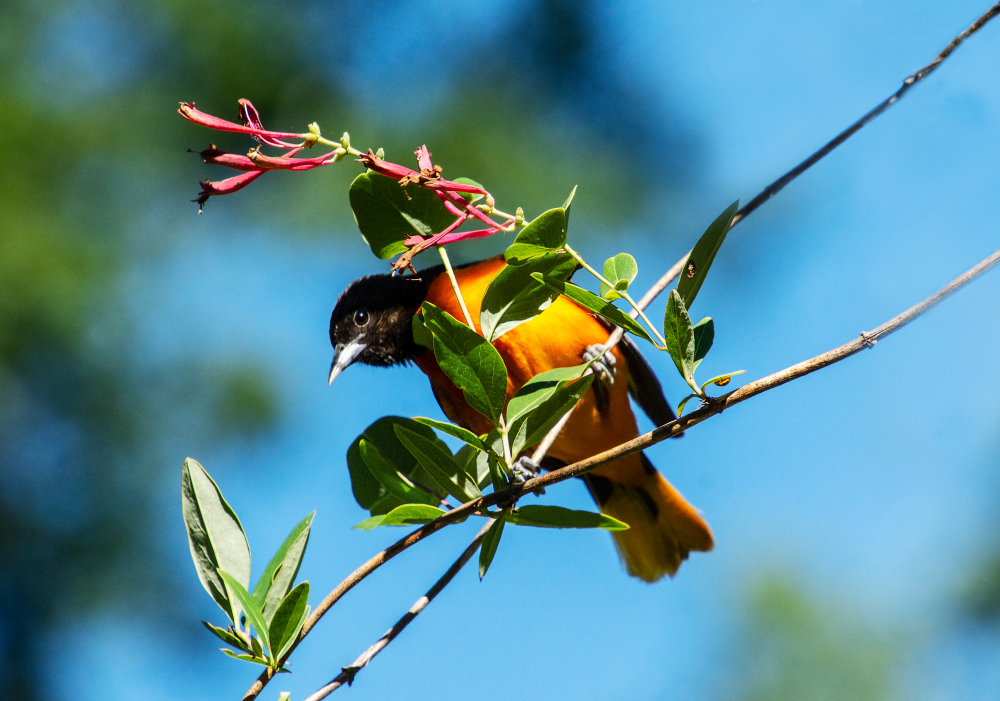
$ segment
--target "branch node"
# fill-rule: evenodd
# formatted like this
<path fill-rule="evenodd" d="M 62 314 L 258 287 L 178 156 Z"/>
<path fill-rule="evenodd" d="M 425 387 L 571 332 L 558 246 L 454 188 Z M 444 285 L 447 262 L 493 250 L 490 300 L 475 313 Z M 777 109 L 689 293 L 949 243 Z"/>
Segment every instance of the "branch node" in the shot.
<path fill-rule="evenodd" d="M 868 349 L 873 349 L 877 342 L 875 335 L 870 336 L 865 332 L 863 331 L 859 334 L 863 342 Z"/>

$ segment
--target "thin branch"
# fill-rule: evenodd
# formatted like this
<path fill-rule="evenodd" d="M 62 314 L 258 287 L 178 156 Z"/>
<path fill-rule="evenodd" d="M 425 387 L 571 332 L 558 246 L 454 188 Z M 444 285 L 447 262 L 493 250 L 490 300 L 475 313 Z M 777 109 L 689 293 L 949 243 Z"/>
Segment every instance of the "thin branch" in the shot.
<path fill-rule="evenodd" d="M 494 522 L 494 519 L 488 519 L 486 523 L 463 553 L 425 595 L 418 600 L 398 622 L 375 643 L 371 646 L 329 683 L 310 696 L 304 701 L 320 701 L 345 683 L 350 685 L 359 671 L 368 665 L 370 661 L 401 633 L 451 581 L 479 548 L 487 532 Z"/>
<path fill-rule="evenodd" d="M 448 276 L 453 288 L 457 300 L 463 313 L 466 322 L 470 329 L 477 331 L 459 286 L 446 250 L 444 246 L 437 246 Z"/>
<path fill-rule="evenodd" d="M 831 152 L 866 125 L 884 112 L 897 101 L 911 88 L 932 73 L 965 40 L 982 28 L 987 22 L 1000 13 L 1000 1 L 988 10 L 963 32 L 957 36 L 929 63 L 905 79 L 899 89 L 843 131 L 808 158 L 773 182 L 737 212 L 732 223 L 735 226 L 792 181 Z M 646 294 L 638 304 L 643 308 L 659 295 L 680 273 L 690 253 L 690 251 L 666 273 Z"/>

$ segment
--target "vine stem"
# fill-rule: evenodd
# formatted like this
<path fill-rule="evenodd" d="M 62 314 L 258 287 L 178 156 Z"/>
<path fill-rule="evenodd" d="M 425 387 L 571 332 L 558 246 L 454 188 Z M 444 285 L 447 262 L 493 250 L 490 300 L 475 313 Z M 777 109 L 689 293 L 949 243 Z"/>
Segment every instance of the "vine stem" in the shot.
<path fill-rule="evenodd" d="M 655 327 L 644 314 L 641 307 L 640 308 L 625 291 L 617 293 L 633 307 L 631 314 L 634 319 L 637 313 L 660 342 L 657 347 L 661 350 L 666 350 L 666 342 Z M 614 289 L 614 284 L 608 280 L 587 263 L 578 253 L 567 244 L 563 244 L 562 248 L 568 253 L 581 265 L 598 279 L 602 283 L 610 288 Z"/>
<path fill-rule="evenodd" d="M 452 266 L 446 250 L 444 246 L 437 246 L 441 258 L 444 264 L 446 271 L 467 324 L 474 332 L 477 332 L 473 321 L 459 286 Z"/>
<path fill-rule="evenodd" d="M 439 580 L 408 610 L 406 614 L 375 643 L 366 650 L 352 663 L 342 669 L 341 673 L 327 684 L 308 697 L 304 701 L 319 701 L 346 683 L 350 685 L 359 671 L 370 663 L 373 658 L 404 630 L 451 581 L 481 546 L 483 539 L 496 519 L 490 518 L 459 557 Z"/>

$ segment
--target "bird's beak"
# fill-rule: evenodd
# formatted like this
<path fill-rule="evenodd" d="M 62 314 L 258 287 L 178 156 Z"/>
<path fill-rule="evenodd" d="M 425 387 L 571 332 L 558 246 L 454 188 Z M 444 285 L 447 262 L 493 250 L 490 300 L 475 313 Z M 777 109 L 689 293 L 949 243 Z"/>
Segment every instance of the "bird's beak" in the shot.
<path fill-rule="evenodd" d="M 332 383 L 343 370 L 355 362 L 357 358 L 366 348 L 367 344 L 361 342 L 363 335 L 360 334 L 347 344 L 337 344 L 331 365 L 328 384 L 332 386 Z"/>

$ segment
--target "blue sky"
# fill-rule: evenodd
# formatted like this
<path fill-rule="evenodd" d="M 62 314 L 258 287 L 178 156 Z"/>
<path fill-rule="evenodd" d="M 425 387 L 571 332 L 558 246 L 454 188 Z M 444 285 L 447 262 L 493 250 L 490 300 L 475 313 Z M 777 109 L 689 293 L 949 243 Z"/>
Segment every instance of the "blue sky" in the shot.
<path fill-rule="evenodd" d="M 845 617 L 911 637 L 899 684 L 916 698 L 979 698 L 1000 689 L 1000 653 L 994 641 L 972 659 L 963 642 L 943 634 L 962 578 L 996 536 L 997 470 L 1000 459 L 999 271 L 992 271 L 870 351 L 753 400 L 648 451 L 652 460 L 706 516 L 716 533 L 716 551 L 693 556 L 675 580 L 647 586 L 623 574 L 606 534 L 508 528 L 493 567 L 482 584 L 469 567 L 346 692 L 357 698 L 465 698 L 482 691 L 524 699 L 721 698 L 748 590 L 773 572 L 790 578 Z M 696 313 L 716 320 L 716 345 L 701 371 L 710 375 L 742 367 L 755 379 L 849 341 L 927 296 L 1000 246 L 994 207 L 1000 158 L 1000 24 L 989 25 L 904 100 L 734 229 L 698 299 Z M 629 76 L 697 141 L 700 165 L 681 195 L 647 203 L 647 211 L 625 229 L 587 222 L 586 201 L 602 193 L 579 191 L 572 229 L 588 234 L 579 251 L 593 263 L 626 249 L 640 261 L 639 288 L 651 284 L 734 198 L 745 201 L 885 97 L 987 8 L 985 2 L 858 2 L 621 3 L 602 11 L 607 70 Z M 310 580 L 316 601 L 357 565 L 402 534 L 401 530 L 351 531 L 365 515 L 353 501 L 343 455 L 353 438 L 382 414 L 441 416 L 425 379 L 415 368 L 352 368 L 327 389 L 329 312 L 339 292 L 354 278 L 383 269 L 358 236 L 334 249 L 326 238 L 276 237 L 272 231 L 231 230 L 221 207 L 185 218 L 181 250 L 136 272 L 136 304 L 162 322 L 144 330 L 143 343 L 166 354 L 264 358 L 272 362 L 284 412 L 276 437 L 247 446 L 190 445 L 182 435 L 167 437 L 178 466 L 191 453 L 212 473 L 244 522 L 255 558 L 255 576 L 294 523 L 314 508 L 318 511 L 301 576 Z M 80 642 L 52 655 L 53 691 L 66 698 L 237 698 L 257 674 L 219 654 L 207 634 L 176 642 L 109 614 L 63 632 Z M 293 658 L 294 673 L 270 685 L 264 699 L 286 689 L 302 699 L 379 637 L 443 572 L 479 526 L 467 522 L 409 550 L 353 591 L 323 621 Z M 395 100 L 419 103 L 444 89 L 439 64 L 395 61 L 396 56 L 439 45 L 445 66 L 475 41 L 476 32 L 503 29 L 516 9 L 495 3 L 476 10 L 452 2 L 414 33 L 415 11 L 387 7 L 380 23 L 359 16 L 352 42 L 377 35 L 410 39 L 345 70 L 390 108 Z M 175 474 L 162 476 L 163 556 L 187 570 L 191 621 L 223 617 L 197 584 L 181 528 Z M 583 485 L 573 482 L 549 490 L 544 502 L 590 509 Z M 649 354 L 672 401 L 686 394 L 667 357 Z M 454 29 L 470 12 L 482 15 L 469 35 Z M 187 206 L 188 191 L 174 193 L 177 207 Z M 331 227 L 353 229 L 349 216 Z"/>

